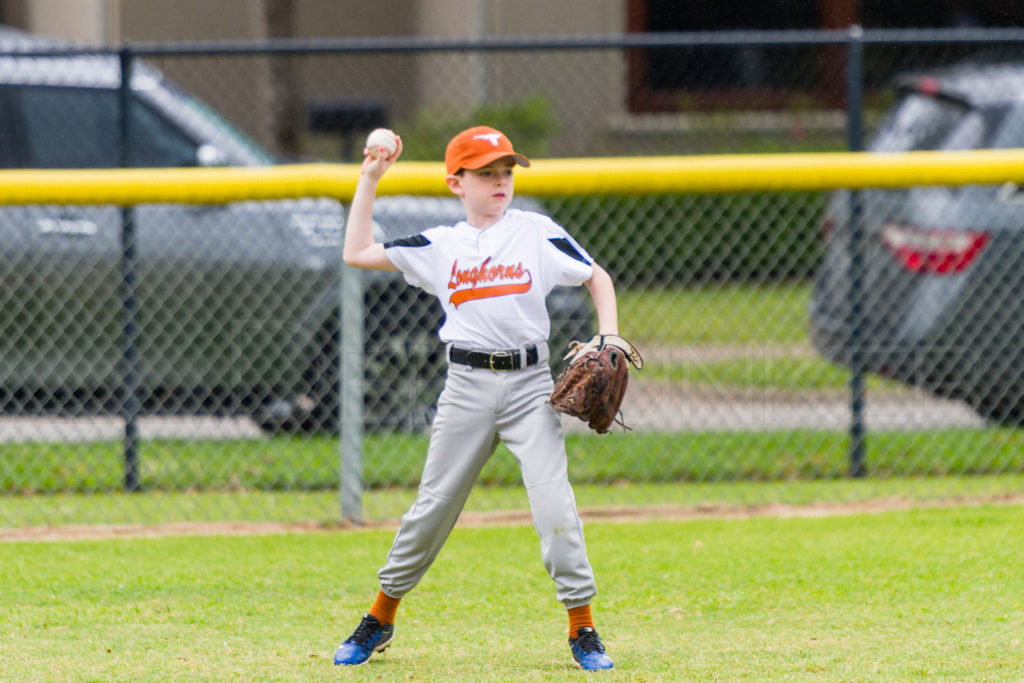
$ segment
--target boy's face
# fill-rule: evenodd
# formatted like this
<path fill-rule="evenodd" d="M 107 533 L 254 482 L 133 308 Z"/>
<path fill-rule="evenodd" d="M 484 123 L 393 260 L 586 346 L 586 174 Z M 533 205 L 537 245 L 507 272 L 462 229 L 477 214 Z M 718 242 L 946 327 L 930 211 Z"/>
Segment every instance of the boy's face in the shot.
<path fill-rule="evenodd" d="M 513 171 L 516 162 L 506 156 L 478 169 L 463 169 L 460 174 L 447 176 L 449 188 L 462 199 L 466 209 L 468 222 L 478 227 L 486 227 L 502 217 L 512 200 L 514 192 Z"/>

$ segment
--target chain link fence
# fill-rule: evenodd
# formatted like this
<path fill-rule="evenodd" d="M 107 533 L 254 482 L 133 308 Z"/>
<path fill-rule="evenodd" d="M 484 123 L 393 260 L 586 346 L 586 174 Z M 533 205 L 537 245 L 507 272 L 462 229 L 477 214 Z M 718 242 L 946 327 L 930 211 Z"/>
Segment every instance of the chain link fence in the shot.
<path fill-rule="evenodd" d="M 1000 187 L 926 188 L 892 191 L 518 197 L 519 205 L 548 213 L 580 241 L 617 281 L 621 331 L 642 350 L 647 368 L 633 375 L 623 412 L 631 432 L 598 437 L 566 421 L 571 476 L 581 508 L 744 505 L 1011 495 L 1020 490 L 1024 465 L 1024 329 L 1021 312 L 1024 204 L 1015 184 Z M 355 353 L 363 367 L 359 510 L 366 519 L 397 517 L 414 498 L 445 361 L 435 335 L 443 315 L 438 304 L 391 273 L 359 274 L 364 323 L 355 348 L 343 344 L 340 249 L 345 207 L 329 199 L 215 205 L 0 206 L 0 525 L 231 520 L 329 521 L 340 518 L 342 365 Z M 448 42 L 418 39 L 141 46 L 115 54 L 91 53 L 5 34 L 0 43 L 0 156 L 6 168 L 253 166 L 284 161 L 356 161 L 367 130 L 385 124 L 402 134 L 408 160 L 440 160 L 450 135 L 473 123 L 503 128 L 525 154 L 540 158 L 837 151 L 859 142 L 848 121 L 862 121 L 870 150 L 887 151 L 1024 147 L 1024 65 L 1011 61 L 1024 39 L 1013 31 L 734 34 Z M 399 196 L 379 199 L 374 225 L 380 240 L 409 235 L 462 216 L 455 198 Z M 515 459 L 502 446 L 484 471 L 468 507 L 479 510 L 525 509 Z M 566 342 L 593 332 L 593 313 L 584 289 L 562 289 L 551 294 L 553 368 Z M 130 98 L 119 82 L 125 62 L 134 73 Z"/>

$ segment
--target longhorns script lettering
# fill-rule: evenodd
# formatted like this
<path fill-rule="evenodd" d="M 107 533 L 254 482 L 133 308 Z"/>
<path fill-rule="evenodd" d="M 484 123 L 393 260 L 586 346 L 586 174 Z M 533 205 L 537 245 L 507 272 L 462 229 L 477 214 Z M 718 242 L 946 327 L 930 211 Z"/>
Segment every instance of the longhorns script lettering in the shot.
<path fill-rule="evenodd" d="M 490 256 L 479 266 L 460 270 L 457 260 L 454 262 L 448 288 L 453 291 L 448 302 L 457 307 L 467 301 L 528 292 L 532 285 L 532 276 L 521 262 L 513 265 L 492 265 Z"/>

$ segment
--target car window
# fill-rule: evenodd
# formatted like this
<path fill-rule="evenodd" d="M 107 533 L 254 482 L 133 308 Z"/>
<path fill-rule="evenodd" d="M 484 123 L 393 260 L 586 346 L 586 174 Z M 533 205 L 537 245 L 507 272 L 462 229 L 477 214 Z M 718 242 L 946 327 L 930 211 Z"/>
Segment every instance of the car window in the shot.
<path fill-rule="evenodd" d="M 0 87 L 0 168 L 11 168 L 17 166 L 19 150 L 17 139 L 15 123 L 8 97 L 8 88 Z"/>
<path fill-rule="evenodd" d="M 40 87 L 18 87 L 11 102 L 21 123 L 24 157 L 19 165 L 34 168 L 112 168 L 120 165 L 119 91 L 94 88 Z M 133 100 L 131 108 L 133 141 L 133 165 L 141 167 L 172 167 L 195 166 L 197 162 L 197 144 L 139 100 Z"/>
<path fill-rule="evenodd" d="M 986 134 L 986 122 L 980 110 L 969 110 L 962 115 L 958 122 L 954 125 L 940 145 L 940 149 L 949 150 L 965 150 L 981 148 L 985 144 Z"/>
<path fill-rule="evenodd" d="M 872 148 L 877 151 L 890 152 L 939 149 L 970 109 L 962 104 L 917 93 L 909 93 L 897 102 L 888 118 L 881 127 Z"/>
<path fill-rule="evenodd" d="M 897 103 L 889 117 L 880 128 L 877 138 L 872 146 L 873 150 L 890 152 L 924 150 L 961 150 L 988 148 L 994 133 L 1006 117 L 1008 108 L 1000 106 L 974 107 L 953 100 L 911 92 Z"/>

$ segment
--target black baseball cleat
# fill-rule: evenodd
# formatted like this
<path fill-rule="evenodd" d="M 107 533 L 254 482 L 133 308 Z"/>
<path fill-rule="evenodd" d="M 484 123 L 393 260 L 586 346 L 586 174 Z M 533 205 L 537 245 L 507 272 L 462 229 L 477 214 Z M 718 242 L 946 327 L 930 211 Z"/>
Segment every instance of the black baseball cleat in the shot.
<path fill-rule="evenodd" d="M 612 659 L 606 654 L 605 649 L 598 634 L 593 627 L 582 627 L 578 629 L 576 638 L 569 637 L 569 642 L 574 660 L 582 669 L 592 671 L 610 669 L 614 666 Z"/>
<path fill-rule="evenodd" d="M 392 624 L 382 625 L 376 617 L 366 614 L 351 636 L 338 647 L 334 656 L 334 664 L 354 666 L 364 664 L 376 652 L 383 652 L 391 643 L 394 636 L 394 628 Z"/>

